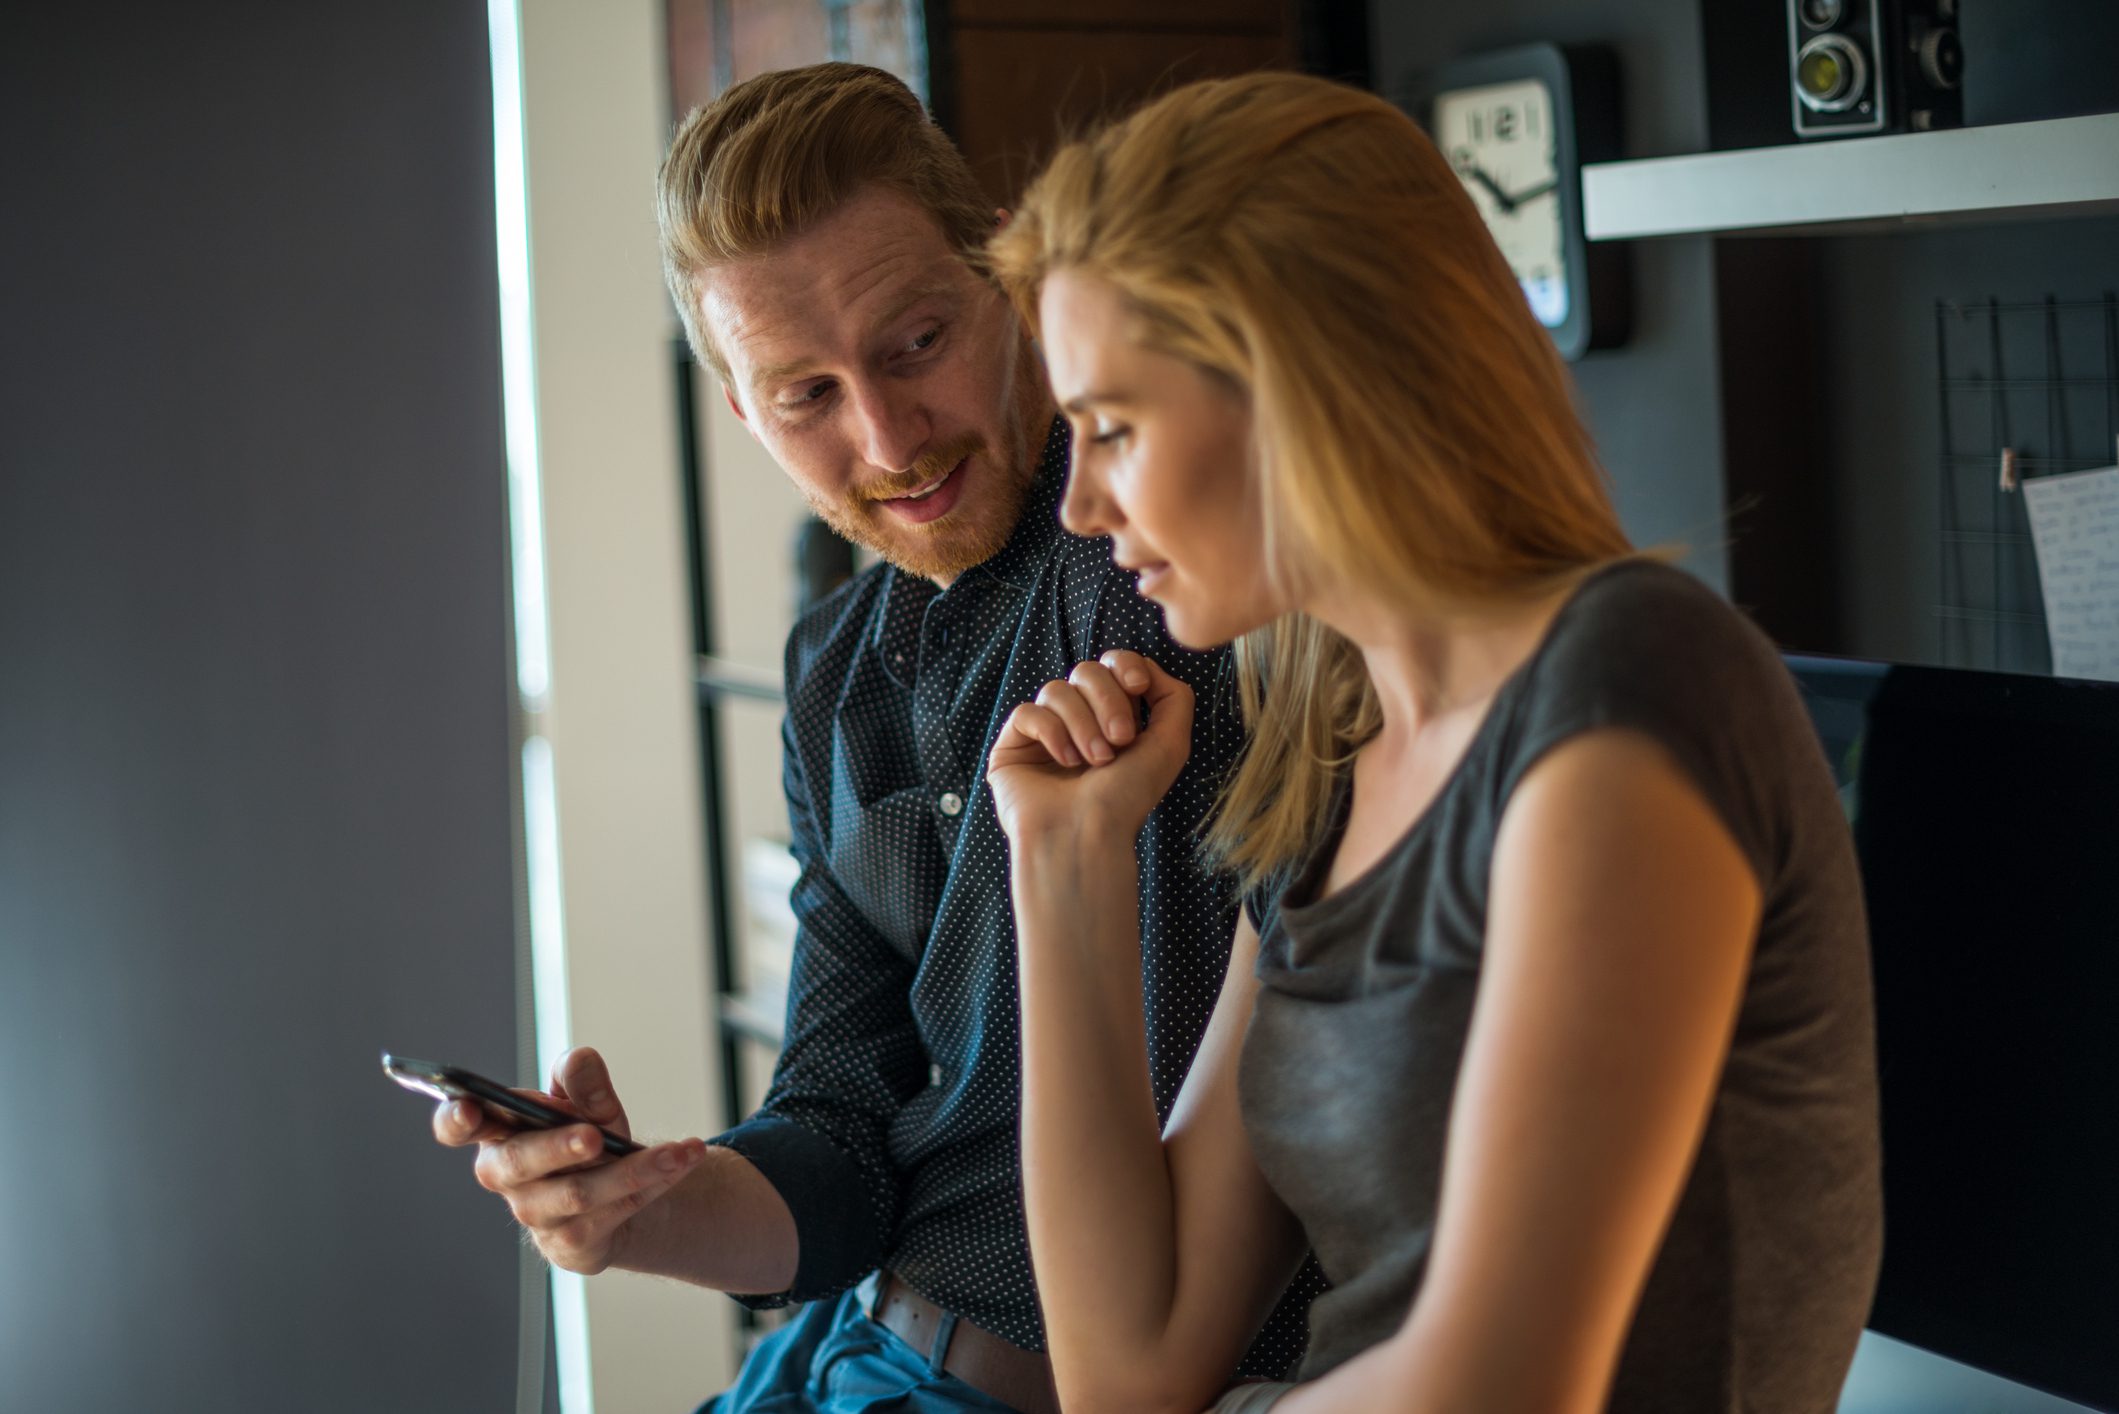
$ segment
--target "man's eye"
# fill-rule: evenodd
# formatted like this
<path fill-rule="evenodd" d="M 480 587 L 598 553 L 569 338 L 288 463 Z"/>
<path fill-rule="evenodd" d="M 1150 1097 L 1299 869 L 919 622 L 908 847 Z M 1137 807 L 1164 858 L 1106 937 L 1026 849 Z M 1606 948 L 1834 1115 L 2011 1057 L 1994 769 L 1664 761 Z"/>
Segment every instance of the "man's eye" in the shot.
<path fill-rule="evenodd" d="M 834 386 L 827 381 L 811 385 L 801 390 L 787 400 L 785 405 L 791 408 L 799 408 L 820 402 Z"/>
<path fill-rule="evenodd" d="M 938 325 L 915 337 L 907 346 L 908 352 L 921 352 L 931 347 L 939 338 L 943 329 Z"/>

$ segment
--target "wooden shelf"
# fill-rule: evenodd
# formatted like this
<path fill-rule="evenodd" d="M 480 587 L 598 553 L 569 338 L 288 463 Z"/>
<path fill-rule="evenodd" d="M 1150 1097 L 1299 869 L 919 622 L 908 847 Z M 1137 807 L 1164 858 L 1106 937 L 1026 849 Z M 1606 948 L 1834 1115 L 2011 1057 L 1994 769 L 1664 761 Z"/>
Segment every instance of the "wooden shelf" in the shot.
<path fill-rule="evenodd" d="M 702 694 L 712 698 L 738 697 L 777 704 L 784 702 L 783 688 L 778 674 L 728 660 L 702 654 L 696 657 L 696 680 Z"/>
<path fill-rule="evenodd" d="M 1582 172 L 1586 236 L 1592 241 L 1719 233 L 1835 234 L 1900 228 L 1915 223 L 2119 213 L 2119 113 L 1894 136 L 1819 141 L 1758 149 L 1587 165 Z"/>
<path fill-rule="evenodd" d="M 777 1051 L 784 1043 L 784 1024 L 786 1001 L 785 995 L 756 995 L 748 993 L 723 993 L 719 1005 L 721 1022 L 729 1031 Z"/>

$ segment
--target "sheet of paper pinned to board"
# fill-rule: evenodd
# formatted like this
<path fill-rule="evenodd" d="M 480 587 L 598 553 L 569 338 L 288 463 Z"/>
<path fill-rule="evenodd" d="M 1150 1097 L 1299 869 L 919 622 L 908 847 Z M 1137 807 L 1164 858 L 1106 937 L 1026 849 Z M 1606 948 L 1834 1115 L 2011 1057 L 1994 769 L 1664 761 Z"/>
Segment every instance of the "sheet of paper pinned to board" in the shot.
<path fill-rule="evenodd" d="M 2119 681 L 2119 466 L 2026 479 L 2022 485 L 2034 540 L 2056 676 Z"/>

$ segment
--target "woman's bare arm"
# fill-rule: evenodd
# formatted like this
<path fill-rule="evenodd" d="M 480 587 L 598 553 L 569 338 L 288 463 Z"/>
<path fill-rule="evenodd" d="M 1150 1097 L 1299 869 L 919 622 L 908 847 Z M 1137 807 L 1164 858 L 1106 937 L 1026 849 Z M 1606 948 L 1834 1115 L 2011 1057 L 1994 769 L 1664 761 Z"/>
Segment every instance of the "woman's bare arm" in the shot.
<path fill-rule="evenodd" d="M 1158 1133 L 1145 1049 L 1137 937 L 1137 891 L 1130 846 L 1085 874 L 1068 864 L 1017 856 L 1014 878 L 1022 972 L 1024 1070 L 1023 1161 L 1031 1246 L 1058 1388 L 1069 1411 L 1195 1414 L 1226 1386 L 1247 1345 L 1300 1263 L 1304 1245 L 1299 1228 L 1267 1186 L 1251 1153 L 1237 1104 L 1236 1067 L 1255 995 L 1256 932 L 1242 921 L 1219 1001 L 1164 1134 Z"/>
<path fill-rule="evenodd" d="M 1190 749 L 1191 690 L 1141 656 L 1120 652 L 1076 668 L 1012 714 L 989 758 L 988 778 L 1011 848 L 1011 886 L 1017 921 L 1023 1052 L 1023 1156 L 1031 1247 L 1059 1391 L 1069 1410 L 1194 1414 L 1219 1391 L 1299 1261 L 1302 1239 L 1256 1169 L 1237 1109 L 1235 1069 L 1254 994 L 1255 933 L 1241 924 L 1217 1009 L 1176 1104 L 1167 1140 L 1158 1127 L 1146 1047 L 1135 842 L 1142 822 L 1175 778 Z M 1149 708 L 1147 724 L 1135 730 L 1136 700 Z"/>

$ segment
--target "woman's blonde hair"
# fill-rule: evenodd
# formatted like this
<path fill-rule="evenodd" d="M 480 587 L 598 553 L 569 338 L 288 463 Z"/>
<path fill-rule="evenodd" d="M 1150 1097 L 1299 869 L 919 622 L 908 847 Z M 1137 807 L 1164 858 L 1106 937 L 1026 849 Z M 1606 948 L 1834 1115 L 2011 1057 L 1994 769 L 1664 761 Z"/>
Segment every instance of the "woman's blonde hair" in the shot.
<path fill-rule="evenodd" d="M 1331 582 L 1417 605 L 1457 608 L 1540 594 L 1630 553 L 1587 433 L 1571 405 L 1569 375 L 1454 173 L 1418 127 L 1377 96 L 1305 75 L 1265 73 L 1184 86 L 1056 155 L 989 250 L 995 274 L 1034 329 L 1043 279 L 1063 269 L 1106 281 L 1126 302 L 1140 342 L 1230 380 L 1247 396 L 1253 418 L 1269 573 L 1291 595 Z M 1375 693 L 1357 648 L 1316 620 L 1294 613 L 1238 641 L 1237 662 L 1250 741 L 1207 834 L 1208 853 L 1253 884 L 1308 852 L 1322 830 L 1335 774 L 1381 724 Z"/>

